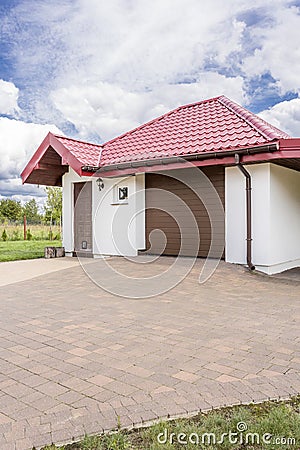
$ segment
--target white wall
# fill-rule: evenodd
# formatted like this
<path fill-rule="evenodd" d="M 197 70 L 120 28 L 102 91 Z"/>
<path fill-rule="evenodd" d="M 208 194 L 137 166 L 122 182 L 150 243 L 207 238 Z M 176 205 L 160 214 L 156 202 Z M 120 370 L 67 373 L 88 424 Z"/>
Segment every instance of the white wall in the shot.
<path fill-rule="evenodd" d="M 245 166 L 252 176 L 252 235 L 253 239 L 252 246 L 253 256 L 252 260 L 257 269 L 269 274 L 276 273 L 300 265 L 300 238 L 299 234 L 300 218 L 300 173 L 268 163 Z M 225 258 L 227 262 L 246 264 L 246 207 L 245 178 L 237 167 L 228 167 L 225 172 L 225 213 L 226 245 Z"/>
<path fill-rule="evenodd" d="M 272 245 L 271 257 L 272 273 L 295 267 L 300 266 L 300 172 L 295 171 L 290 169 L 272 164 L 271 167 L 271 184 L 270 188 L 271 196 L 271 233 L 270 233 Z"/>
<path fill-rule="evenodd" d="M 94 200 L 93 202 L 95 210 L 93 211 L 94 249 L 94 254 L 99 255 L 115 255 L 136 256 L 139 249 L 144 249 L 145 245 L 145 210 L 144 174 L 119 178 L 103 178 L 105 188 L 100 193 L 96 185 L 94 188 Z M 128 201 L 122 204 L 116 204 L 116 190 L 118 186 L 128 186 Z M 138 210 L 142 211 L 137 215 Z"/>
<path fill-rule="evenodd" d="M 93 253 L 95 256 L 100 255 L 120 255 L 133 256 L 137 255 L 137 250 L 145 248 L 145 207 L 144 174 L 121 178 L 102 178 L 104 183 L 104 189 L 99 191 L 96 181 L 97 177 L 79 177 L 71 168 L 69 172 L 63 176 L 63 244 L 67 253 L 72 252 L 74 248 L 73 241 L 73 183 L 84 181 L 92 181 L 92 201 L 93 233 Z M 128 186 L 128 201 L 122 204 L 117 204 L 115 194 L 118 186 Z M 142 211 L 137 214 L 137 211 Z"/>

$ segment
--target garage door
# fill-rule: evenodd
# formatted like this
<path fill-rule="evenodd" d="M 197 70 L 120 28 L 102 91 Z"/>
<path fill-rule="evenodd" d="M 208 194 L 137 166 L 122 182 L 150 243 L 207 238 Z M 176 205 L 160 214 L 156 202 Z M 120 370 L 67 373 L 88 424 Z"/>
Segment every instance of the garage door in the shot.
<path fill-rule="evenodd" d="M 188 256 L 193 256 L 196 254 L 200 257 L 207 257 L 211 244 L 211 226 L 209 217 L 206 209 L 204 205 L 198 197 L 191 189 L 181 182 L 173 178 L 159 174 L 146 174 L 146 245 L 147 253 L 169 255 L 176 255 L 179 253 L 181 244 L 181 233 L 188 237 L 185 240 L 183 255 Z M 211 253 L 211 256 L 219 256 L 219 249 L 223 248 L 225 232 L 224 215 L 220 217 L 220 202 L 218 206 L 215 200 L 215 196 L 204 182 L 204 187 L 201 187 L 203 195 L 208 199 L 210 214 L 218 213 L 218 225 L 215 231 L 216 254 Z M 225 169 L 222 167 L 207 167 L 202 169 L 203 173 L 209 178 L 216 190 L 224 207 L 225 199 Z M 175 218 L 181 217 L 185 212 L 182 206 L 184 202 L 191 209 L 196 221 L 200 238 L 199 242 L 195 251 L 195 239 L 190 238 L 190 246 L 188 236 L 192 237 L 190 233 L 195 233 L 195 228 L 183 228 L 181 232 Z M 179 200 L 175 201 L 168 199 L 163 195 L 159 195 L 157 189 L 170 192 L 179 197 L 183 202 Z M 165 235 L 163 248 L 162 246 L 161 232 Z M 193 168 L 192 177 L 198 176 Z M 151 245 L 149 237 L 151 233 Z M 199 180 L 202 178 L 199 173 Z M 157 229 L 161 231 L 157 233 Z"/>

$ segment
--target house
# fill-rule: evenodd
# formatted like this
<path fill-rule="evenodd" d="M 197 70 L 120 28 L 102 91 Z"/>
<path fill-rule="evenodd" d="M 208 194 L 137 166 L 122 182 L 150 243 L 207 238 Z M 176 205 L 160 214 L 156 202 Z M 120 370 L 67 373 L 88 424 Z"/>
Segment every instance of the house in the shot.
<path fill-rule="evenodd" d="M 245 264 L 268 274 L 274 274 L 300 265 L 300 138 L 293 138 L 224 96 L 182 106 L 101 145 L 83 142 L 49 133 L 28 163 L 21 175 L 24 183 L 57 186 L 63 186 L 63 243 L 67 256 L 76 253 L 96 256 L 104 255 L 120 255 L 133 256 L 146 249 L 155 254 L 222 257 L 229 263 Z M 185 242 L 183 254 L 180 241 L 184 234 Z M 201 201 L 194 191 L 194 187 L 200 191 Z M 182 222 L 178 228 L 176 214 Z M 200 243 L 194 239 L 199 231 Z M 176 195 L 179 202 L 173 201 Z M 189 217 L 191 210 L 194 218 Z"/>

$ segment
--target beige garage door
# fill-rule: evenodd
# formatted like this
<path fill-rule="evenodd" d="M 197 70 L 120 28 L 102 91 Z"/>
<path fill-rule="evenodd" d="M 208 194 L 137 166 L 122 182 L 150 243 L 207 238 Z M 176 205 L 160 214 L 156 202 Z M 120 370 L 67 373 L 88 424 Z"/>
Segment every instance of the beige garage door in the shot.
<path fill-rule="evenodd" d="M 185 240 L 184 251 L 184 256 L 192 256 L 196 254 L 200 257 L 207 257 L 211 243 L 211 226 L 209 217 L 206 209 L 201 201 L 193 191 L 181 182 L 177 180 L 164 175 L 156 174 L 146 174 L 146 245 L 147 253 L 156 254 L 161 254 L 161 234 L 151 233 L 151 246 L 149 237 L 150 233 L 155 230 L 160 230 L 164 233 L 166 238 L 165 247 L 162 254 L 167 255 L 176 255 L 180 252 L 181 238 L 181 233 L 175 218 L 183 215 L 182 202 L 178 201 L 169 201 L 162 195 L 158 195 L 153 189 L 161 189 L 174 193 L 187 204 L 194 216 L 198 227 L 200 238 L 200 243 L 195 252 L 195 239 L 190 240 L 191 243 L 189 247 L 188 239 Z M 208 167 L 201 169 L 210 180 L 214 186 L 224 207 L 225 199 L 225 169 L 222 167 Z M 224 245 L 224 216 L 220 218 L 216 233 L 218 249 Z M 220 207 L 216 206 L 213 200 L 209 204 L 210 213 L 214 213 L 214 207 L 219 213 Z M 181 230 L 188 236 L 192 232 L 190 228 Z M 205 192 L 206 198 L 215 198 L 210 192 Z M 165 210 L 171 211 L 171 214 L 165 212 Z M 155 209 L 151 206 L 155 204 Z"/>

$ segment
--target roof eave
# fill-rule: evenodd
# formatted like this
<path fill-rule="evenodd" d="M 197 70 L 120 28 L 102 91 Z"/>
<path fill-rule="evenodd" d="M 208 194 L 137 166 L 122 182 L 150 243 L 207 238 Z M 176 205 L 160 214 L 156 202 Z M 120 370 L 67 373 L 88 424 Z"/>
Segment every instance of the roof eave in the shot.
<path fill-rule="evenodd" d="M 82 163 L 73 155 L 71 153 L 56 137 L 55 135 L 49 132 L 29 161 L 23 170 L 21 174 L 22 182 L 23 184 L 27 182 L 28 178 L 33 171 L 38 167 L 38 164 L 49 148 L 51 147 L 61 156 L 64 165 L 69 165 L 78 175 L 82 176 Z"/>
<path fill-rule="evenodd" d="M 280 149 L 285 150 L 289 150 L 300 151 L 300 138 L 291 138 L 287 139 L 279 139 L 279 143 Z"/>
<path fill-rule="evenodd" d="M 275 153 L 279 151 L 279 144 L 277 140 L 263 145 L 243 148 L 239 148 L 223 151 L 218 151 L 174 157 L 157 159 L 126 162 L 102 167 L 96 172 L 106 177 L 110 177 L 119 176 L 142 172 L 147 172 L 159 170 L 170 170 L 183 167 L 192 164 L 197 166 L 206 165 L 231 165 L 235 163 L 234 155 L 237 153 L 244 156 L 242 158 L 250 157 L 249 160 L 253 160 L 253 156 L 259 162 L 258 154 L 271 153 L 269 152 Z"/>

